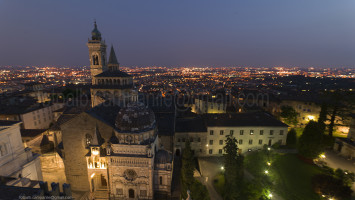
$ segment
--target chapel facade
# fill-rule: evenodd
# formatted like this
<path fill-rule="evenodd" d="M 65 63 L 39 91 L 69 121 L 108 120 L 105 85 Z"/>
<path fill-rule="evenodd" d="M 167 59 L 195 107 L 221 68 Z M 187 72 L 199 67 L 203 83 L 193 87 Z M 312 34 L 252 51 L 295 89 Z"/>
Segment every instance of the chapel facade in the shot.
<path fill-rule="evenodd" d="M 92 37 L 88 43 L 91 67 L 92 83 L 91 93 L 92 97 L 92 108 L 76 116 L 61 126 L 63 143 L 62 152 L 67 180 L 71 185 L 73 191 L 86 192 L 88 199 L 118 199 L 122 200 L 155 199 L 168 199 L 171 194 L 171 185 L 173 169 L 173 155 L 162 146 L 158 134 L 158 129 L 154 112 L 142 103 L 137 102 L 137 94 L 133 89 L 133 77 L 120 70 L 113 47 L 111 49 L 109 61 L 106 65 L 105 43 L 101 39 L 101 35 L 96 26 L 92 32 Z"/>

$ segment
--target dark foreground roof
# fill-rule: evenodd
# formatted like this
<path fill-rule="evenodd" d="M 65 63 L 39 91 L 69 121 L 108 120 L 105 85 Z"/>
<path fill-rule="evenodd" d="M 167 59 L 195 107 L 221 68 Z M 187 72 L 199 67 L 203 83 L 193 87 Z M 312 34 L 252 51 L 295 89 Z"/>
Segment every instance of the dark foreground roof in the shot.
<path fill-rule="evenodd" d="M 24 137 L 35 137 L 41 134 L 47 130 L 45 129 L 21 129 L 21 136 Z"/>
<path fill-rule="evenodd" d="M 22 187 L 8 186 L 4 185 L 0 185 L 0 192 L 1 196 L 0 199 L 7 199 L 11 200 L 13 199 L 17 199 L 21 198 L 21 196 L 27 197 L 29 196 L 34 198 L 36 196 L 42 196 L 43 194 L 42 190 L 39 188 Z"/>
<path fill-rule="evenodd" d="M 174 134 L 175 121 L 175 117 L 174 113 L 155 113 L 155 117 L 158 129 L 158 135 L 171 136 L 175 135 Z"/>
<path fill-rule="evenodd" d="M 275 118 L 271 115 L 267 113 L 263 112 L 258 112 L 260 113 L 244 113 L 222 114 L 204 114 L 203 117 L 206 124 L 208 126 L 214 127 L 219 126 L 231 127 L 240 126 L 260 126 L 258 127 L 265 126 L 276 126 L 287 127 L 289 126 L 285 124 Z"/>
<path fill-rule="evenodd" d="M 109 70 L 105 71 L 95 76 L 96 77 L 131 77 L 131 75 L 127 74 L 128 73 L 119 70 L 115 70 L 111 71 L 112 70 Z"/>
<path fill-rule="evenodd" d="M 207 132 L 207 128 L 203 118 L 199 117 L 195 117 L 197 118 L 177 118 L 176 121 L 176 126 L 175 131 L 178 132 Z"/>
<path fill-rule="evenodd" d="M 17 123 L 19 123 L 19 121 L 12 121 L 4 120 L 0 120 L 0 126 L 9 126 L 13 125 Z"/>
<path fill-rule="evenodd" d="M 109 102 L 105 102 L 105 103 L 99 105 L 87 111 L 86 112 L 90 115 L 104 122 L 105 122 L 113 127 L 115 127 L 115 121 L 120 108 L 119 106 L 114 104 L 114 103 Z"/>

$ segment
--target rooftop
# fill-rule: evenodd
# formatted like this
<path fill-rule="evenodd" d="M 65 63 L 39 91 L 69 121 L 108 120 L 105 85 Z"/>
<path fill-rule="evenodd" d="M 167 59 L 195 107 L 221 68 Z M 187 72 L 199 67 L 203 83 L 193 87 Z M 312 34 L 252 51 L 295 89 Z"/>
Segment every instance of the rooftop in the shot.
<path fill-rule="evenodd" d="M 109 70 L 105 71 L 95 76 L 96 77 L 131 77 L 131 75 L 127 74 L 128 73 L 119 70 L 115 70 L 111 71 L 112 70 Z"/>

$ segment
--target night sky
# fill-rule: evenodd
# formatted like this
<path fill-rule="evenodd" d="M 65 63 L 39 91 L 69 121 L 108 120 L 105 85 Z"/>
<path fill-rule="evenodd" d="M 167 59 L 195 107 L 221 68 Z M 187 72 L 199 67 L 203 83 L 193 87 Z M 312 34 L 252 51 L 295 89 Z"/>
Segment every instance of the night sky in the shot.
<path fill-rule="evenodd" d="M 355 0 L 174 0 L 131 0 L 119 1 L 99 0 L 71 1 L 25 0 L 21 1 L 13 0 L 2 0 L 0 4 L 0 65 L 28 65 L 83 66 L 89 64 L 86 42 L 93 28 L 93 22 L 95 18 L 99 29 L 109 48 L 113 44 L 117 54 L 119 62 L 124 66 L 288 66 L 322 66 L 326 67 L 333 66 L 355 66 Z"/>

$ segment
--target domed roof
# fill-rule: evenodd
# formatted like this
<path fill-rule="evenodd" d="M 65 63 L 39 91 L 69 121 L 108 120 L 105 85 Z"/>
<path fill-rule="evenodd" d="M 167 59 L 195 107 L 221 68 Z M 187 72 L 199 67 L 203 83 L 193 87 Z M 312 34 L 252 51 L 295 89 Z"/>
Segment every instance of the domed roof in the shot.
<path fill-rule="evenodd" d="M 92 40 L 101 40 L 101 34 L 97 28 L 97 25 L 95 20 L 94 27 L 94 28 L 92 32 L 91 31 L 92 36 Z"/>
<path fill-rule="evenodd" d="M 162 149 L 158 151 L 155 155 L 155 164 L 161 164 L 170 163 L 172 160 L 172 155 L 167 151 Z"/>
<path fill-rule="evenodd" d="M 144 106 L 144 104 L 140 103 L 129 103 L 128 105 L 120 110 L 116 118 L 115 124 L 119 131 L 126 132 L 138 132 L 147 131 L 153 129 L 155 126 L 155 116 L 152 110 Z"/>

